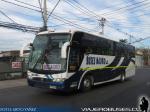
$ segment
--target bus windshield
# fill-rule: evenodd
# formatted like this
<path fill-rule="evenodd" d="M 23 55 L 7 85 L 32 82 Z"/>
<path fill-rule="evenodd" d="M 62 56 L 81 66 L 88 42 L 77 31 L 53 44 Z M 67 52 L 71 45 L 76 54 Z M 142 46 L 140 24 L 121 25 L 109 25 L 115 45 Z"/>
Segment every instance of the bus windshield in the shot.
<path fill-rule="evenodd" d="M 55 71 L 59 72 L 67 70 L 66 69 L 66 63 L 67 63 L 66 59 L 62 59 L 61 56 L 61 48 L 64 43 L 70 41 L 70 34 L 50 34 L 46 35 L 37 35 L 35 38 L 29 58 L 29 68 L 30 70 L 47 71 Z"/>

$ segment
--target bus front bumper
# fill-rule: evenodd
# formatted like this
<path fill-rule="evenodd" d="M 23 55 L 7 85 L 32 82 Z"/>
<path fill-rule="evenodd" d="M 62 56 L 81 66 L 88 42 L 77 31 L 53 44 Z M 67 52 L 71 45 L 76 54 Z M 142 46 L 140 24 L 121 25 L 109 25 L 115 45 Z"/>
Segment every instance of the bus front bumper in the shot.
<path fill-rule="evenodd" d="M 34 87 L 42 88 L 53 89 L 61 89 L 59 90 L 64 89 L 65 89 L 65 85 L 64 82 L 50 82 L 38 81 L 27 79 L 28 85 Z"/>
<path fill-rule="evenodd" d="M 68 91 L 76 89 L 75 87 L 72 87 L 64 81 L 65 82 L 51 82 L 37 81 L 29 79 L 27 79 L 28 85 L 34 87 L 46 89 L 60 90 L 63 91 Z"/>

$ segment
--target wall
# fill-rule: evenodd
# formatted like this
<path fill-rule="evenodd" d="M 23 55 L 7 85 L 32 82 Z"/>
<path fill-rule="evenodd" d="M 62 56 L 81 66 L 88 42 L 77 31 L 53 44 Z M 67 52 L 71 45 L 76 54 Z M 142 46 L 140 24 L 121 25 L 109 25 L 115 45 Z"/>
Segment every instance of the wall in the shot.
<path fill-rule="evenodd" d="M 143 67 L 144 62 L 143 58 L 144 57 L 140 55 L 136 55 L 135 58 L 135 63 L 137 67 Z"/>

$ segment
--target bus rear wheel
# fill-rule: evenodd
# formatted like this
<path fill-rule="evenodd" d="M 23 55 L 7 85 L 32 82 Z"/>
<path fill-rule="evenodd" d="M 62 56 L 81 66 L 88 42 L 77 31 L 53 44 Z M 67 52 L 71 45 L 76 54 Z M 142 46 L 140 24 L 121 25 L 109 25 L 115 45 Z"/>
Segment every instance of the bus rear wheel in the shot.
<path fill-rule="evenodd" d="M 92 87 L 93 83 L 92 78 L 93 77 L 88 75 L 84 77 L 82 81 L 80 90 L 83 92 L 89 91 Z"/>

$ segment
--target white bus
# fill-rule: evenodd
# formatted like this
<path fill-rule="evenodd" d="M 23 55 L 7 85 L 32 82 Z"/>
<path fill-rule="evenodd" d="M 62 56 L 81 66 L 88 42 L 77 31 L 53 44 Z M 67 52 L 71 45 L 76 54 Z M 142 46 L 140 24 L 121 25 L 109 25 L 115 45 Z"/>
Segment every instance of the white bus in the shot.
<path fill-rule="evenodd" d="M 60 90 L 65 90 L 76 89 L 84 91 L 90 90 L 92 86 L 116 80 L 124 81 L 126 77 L 127 78 L 133 76 L 135 73 L 135 49 L 133 46 L 124 44 L 124 43 L 114 41 L 107 39 L 103 36 L 98 36 L 84 32 L 80 31 L 57 32 L 53 32 L 45 31 L 37 34 L 32 45 L 31 43 L 32 49 L 29 57 L 28 76 L 27 78 L 29 86 L 36 87 L 53 89 Z"/>

